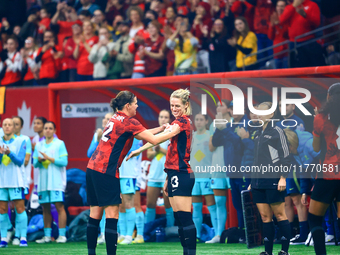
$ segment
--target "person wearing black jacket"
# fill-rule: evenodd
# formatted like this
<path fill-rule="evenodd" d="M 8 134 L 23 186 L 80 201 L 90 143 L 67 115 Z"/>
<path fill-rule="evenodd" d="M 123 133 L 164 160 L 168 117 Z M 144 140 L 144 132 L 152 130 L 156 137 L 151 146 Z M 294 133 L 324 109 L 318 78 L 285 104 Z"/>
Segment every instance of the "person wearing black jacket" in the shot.
<path fill-rule="evenodd" d="M 263 235 L 265 247 L 265 251 L 260 253 L 260 255 L 272 255 L 274 234 L 275 234 L 273 220 L 272 222 L 273 212 L 277 220 L 281 234 L 282 250 L 277 254 L 282 255 L 288 255 L 289 244 L 291 234 L 289 222 L 285 213 L 285 199 L 286 179 L 288 172 L 290 162 L 289 149 L 287 139 L 283 130 L 274 124 L 274 112 L 273 114 L 258 116 L 263 124 L 262 129 L 256 133 L 254 143 L 254 162 L 253 167 L 258 167 L 258 171 L 252 173 L 252 177 L 251 184 L 248 189 L 251 188 L 254 204 L 255 202 L 261 215 L 263 223 Z M 266 110 L 271 109 L 273 103 L 267 102 L 263 102 L 258 106 L 258 110 Z M 286 167 L 287 173 L 281 170 L 270 172 L 269 168 L 276 169 Z M 268 172 L 264 172 L 264 167 L 268 168 Z"/>

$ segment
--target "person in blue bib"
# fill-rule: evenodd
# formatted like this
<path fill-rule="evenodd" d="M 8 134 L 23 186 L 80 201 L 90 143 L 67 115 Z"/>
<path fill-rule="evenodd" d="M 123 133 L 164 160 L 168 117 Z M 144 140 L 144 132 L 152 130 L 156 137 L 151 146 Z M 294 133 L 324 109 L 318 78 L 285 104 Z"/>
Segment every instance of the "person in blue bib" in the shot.
<path fill-rule="evenodd" d="M 44 230 L 45 236 L 35 242 L 40 243 L 47 243 L 51 242 L 51 224 L 52 220 L 51 209 L 51 203 L 54 203 L 58 213 L 59 232 L 59 236 L 56 241 L 58 243 L 66 243 L 67 240 L 66 235 L 66 222 L 67 218 L 63 203 L 64 201 L 64 194 L 66 186 L 66 167 L 68 163 L 68 154 L 64 142 L 54 136 L 56 129 L 55 122 L 47 121 L 44 126 L 44 135 L 46 139 L 36 144 L 33 156 L 33 166 L 39 168 L 39 176 L 37 189 L 39 197 L 39 203 L 43 206 L 44 224 Z"/>
<path fill-rule="evenodd" d="M 19 231 L 18 235 L 20 235 L 20 241 L 19 245 L 23 247 L 27 246 L 27 239 L 26 241 L 28 219 L 27 218 L 27 214 L 25 210 L 24 196 L 24 192 L 26 185 L 26 181 L 25 172 L 23 167 L 26 151 L 26 143 L 24 138 L 15 136 L 14 133 L 14 124 L 13 119 L 8 118 L 3 121 L 2 125 L 4 133 L 4 136 L 0 138 L 0 219 L 1 239 L 0 248 L 4 248 L 8 246 L 7 231 L 10 226 L 10 221 L 7 213 L 8 209 L 8 201 L 13 201 L 16 209 L 16 227 Z"/>
<path fill-rule="evenodd" d="M 166 174 L 163 170 L 167 152 L 169 141 L 166 141 L 155 147 L 147 150 L 147 156 L 151 161 L 148 175 L 147 190 L 147 206 L 145 214 L 145 223 L 148 223 L 154 221 L 156 217 L 156 208 L 157 200 L 162 190 L 166 178 Z M 173 210 L 170 204 L 168 197 L 163 193 L 164 204 L 166 213 L 167 227 L 174 226 L 174 221 Z M 160 126 L 170 122 L 170 112 L 167 110 L 162 110 L 159 114 L 158 120 Z"/>
<path fill-rule="evenodd" d="M 102 136 L 104 130 L 108 122 L 111 118 L 113 114 L 112 112 L 106 114 L 105 115 L 102 121 L 102 129 L 100 128 L 97 129 L 93 136 L 93 138 L 89 147 L 87 151 L 87 157 L 90 158 L 96 149 Z M 98 238 L 97 243 L 100 244 L 104 244 L 105 242 L 105 210 L 103 213 L 102 219 L 100 222 L 100 235 Z"/>
<path fill-rule="evenodd" d="M 190 163 L 192 168 L 195 173 L 195 183 L 192 191 L 193 201 L 193 220 L 195 224 L 197 231 L 197 238 L 200 242 L 203 217 L 202 210 L 203 206 L 202 199 L 202 194 L 205 198 L 206 204 L 208 209 L 210 213 L 212 225 L 216 233 L 218 228 L 217 222 L 216 205 L 214 195 L 214 193 L 211 188 L 211 174 L 209 168 L 212 163 L 212 153 L 209 149 L 209 145 L 210 135 L 206 128 L 208 121 L 208 115 L 196 114 L 194 122 L 196 128 L 196 132 L 193 133 L 192 148 L 190 158 Z"/>

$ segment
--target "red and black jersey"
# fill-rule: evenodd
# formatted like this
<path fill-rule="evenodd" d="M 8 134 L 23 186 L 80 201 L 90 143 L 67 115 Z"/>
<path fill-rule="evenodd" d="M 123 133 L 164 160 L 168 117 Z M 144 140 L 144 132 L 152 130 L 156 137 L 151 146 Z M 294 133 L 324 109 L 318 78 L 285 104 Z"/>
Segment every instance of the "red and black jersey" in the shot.
<path fill-rule="evenodd" d="M 164 166 L 166 170 L 171 170 L 184 171 L 189 173 L 193 172 L 189 163 L 190 159 L 191 142 L 192 132 L 191 120 L 187 115 L 183 115 L 172 122 L 171 125 L 176 124 L 180 125 L 180 133 L 171 139 L 167 152 L 166 157 L 166 161 Z"/>
<path fill-rule="evenodd" d="M 323 173 L 323 179 L 340 179 L 339 166 L 340 168 L 340 126 L 336 127 L 329 119 L 329 116 L 324 114 L 318 114 L 314 119 L 314 128 L 313 135 L 317 137 L 321 137 L 326 142 L 321 142 L 321 155 L 320 153 L 321 164 L 326 164 L 329 171 Z M 333 170 L 331 173 L 330 165 L 333 165 Z M 335 167 L 338 166 L 338 169 Z"/>
<path fill-rule="evenodd" d="M 118 113 L 114 114 L 104 129 L 102 137 L 97 148 L 89 161 L 87 168 L 106 174 L 114 176 L 119 179 L 119 168 L 123 160 L 132 146 L 133 140 L 135 135 L 144 131 L 145 129 L 138 120 L 128 116 L 121 112 L 116 112 Z"/>

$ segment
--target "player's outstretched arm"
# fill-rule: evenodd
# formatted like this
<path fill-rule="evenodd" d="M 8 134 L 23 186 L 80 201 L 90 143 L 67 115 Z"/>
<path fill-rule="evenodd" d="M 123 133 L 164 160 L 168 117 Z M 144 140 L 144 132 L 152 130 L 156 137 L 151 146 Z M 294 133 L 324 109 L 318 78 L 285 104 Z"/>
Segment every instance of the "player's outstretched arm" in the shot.
<path fill-rule="evenodd" d="M 154 135 L 155 135 L 165 130 L 165 128 L 170 124 L 166 123 L 168 124 L 163 124 L 162 126 L 151 129 L 148 129 L 148 131 L 149 131 Z"/>

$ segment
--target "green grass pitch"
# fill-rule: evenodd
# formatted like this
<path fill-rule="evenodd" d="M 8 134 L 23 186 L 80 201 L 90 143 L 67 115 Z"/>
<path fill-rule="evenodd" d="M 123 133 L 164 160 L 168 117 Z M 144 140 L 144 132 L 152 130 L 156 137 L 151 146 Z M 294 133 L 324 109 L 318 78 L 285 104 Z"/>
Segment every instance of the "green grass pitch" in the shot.
<path fill-rule="evenodd" d="M 86 242 L 80 242 L 78 243 L 56 244 L 57 243 L 45 244 L 41 244 L 29 243 L 29 247 L 20 247 L 11 245 L 7 248 L 0 249 L 0 254 L 5 255 L 80 255 L 87 254 Z M 163 255 L 168 254 L 175 255 L 179 255 L 183 254 L 180 244 L 181 243 L 166 242 L 162 243 L 155 243 L 135 244 L 124 246 L 118 244 L 117 255 L 145 255 L 152 254 Z M 237 255 L 258 255 L 264 248 L 263 246 L 259 248 L 249 249 L 243 244 L 197 244 L 197 254 L 212 255 L 218 254 Z M 303 245 L 299 245 L 297 246 L 290 246 L 289 254 L 294 255 L 300 255 L 315 254 L 313 247 L 307 247 Z M 334 246 L 327 246 L 327 254 L 332 255 L 340 255 L 340 247 Z M 97 254 L 102 255 L 106 254 L 105 245 L 101 245 L 97 247 Z M 274 255 L 277 254 L 281 246 L 279 245 L 274 245 Z"/>

